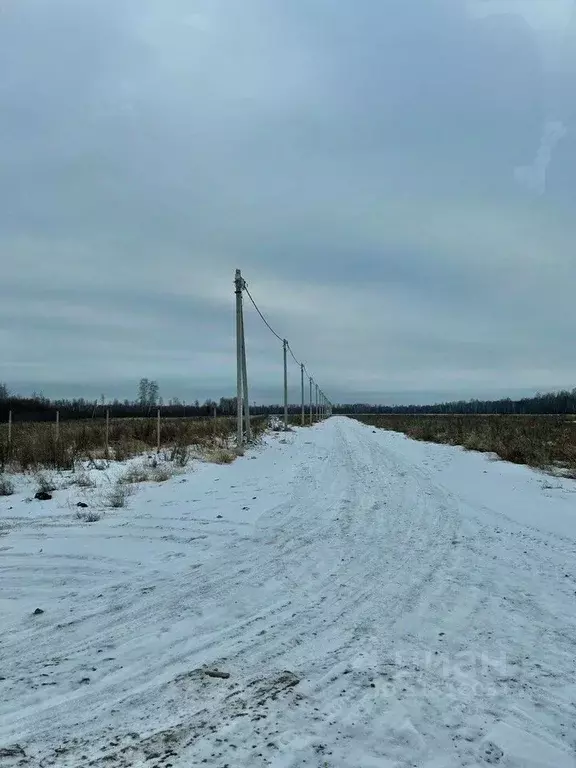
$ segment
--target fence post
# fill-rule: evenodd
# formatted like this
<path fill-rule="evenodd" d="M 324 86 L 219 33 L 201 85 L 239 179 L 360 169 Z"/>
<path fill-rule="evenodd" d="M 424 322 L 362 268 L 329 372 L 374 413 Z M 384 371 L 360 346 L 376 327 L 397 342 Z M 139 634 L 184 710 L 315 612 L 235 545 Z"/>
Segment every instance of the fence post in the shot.
<path fill-rule="evenodd" d="M 309 411 L 310 425 L 314 424 L 313 423 L 313 380 L 311 376 L 309 377 L 310 401 L 310 413 Z"/>
<path fill-rule="evenodd" d="M 237 449 L 241 450 L 243 443 L 243 387 L 242 358 L 243 342 L 242 337 L 243 333 L 242 320 L 242 302 L 243 280 L 241 275 L 241 271 L 237 268 L 235 279 L 236 309 L 237 372 Z"/>
<path fill-rule="evenodd" d="M 157 450 L 158 454 L 160 452 L 161 444 L 161 408 L 157 408 Z"/>
<path fill-rule="evenodd" d="M 55 438 L 56 442 L 59 442 L 60 436 L 60 415 L 59 411 L 56 411 L 55 433 Z"/>
<path fill-rule="evenodd" d="M 287 364 L 287 353 L 288 343 L 285 338 L 283 341 L 283 350 L 284 372 L 284 428 L 286 432 L 288 429 L 288 387 Z"/>
<path fill-rule="evenodd" d="M 302 426 L 306 425 L 305 424 L 305 398 L 304 375 L 304 365 L 305 364 L 301 363 L 301 395 L 302 405 L 301 418 Z"/>
<path fill-rule="evenodd" d="M 105 441 L 105 457 L 108 461 L 109 457 L 109 426 L 110 418 L 109 407 L 106 410 L 106 418 Z"/>

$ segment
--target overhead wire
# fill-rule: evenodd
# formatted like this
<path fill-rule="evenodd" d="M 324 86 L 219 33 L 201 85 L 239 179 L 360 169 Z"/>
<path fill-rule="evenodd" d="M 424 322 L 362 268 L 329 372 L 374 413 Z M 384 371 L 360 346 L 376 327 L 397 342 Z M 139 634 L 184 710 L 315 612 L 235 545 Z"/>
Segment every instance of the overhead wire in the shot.
<path fill-rule="evenodd" d="M 284 344 L 285 340 L 286 342 L 287 348 L 291 355 L 295 363 L 299 366 L 303 365 L 307 376 L 311 379 L 314 380 L 305 365 L 299 362 L 289 344 L 286 340 L 277 333 L 268 321 L 252 296 L 248 288 L 246 281 L 244 280 L 244 289 L 256 311 L 266 326 L 275 337 Z"/>
<path fill-rule="evenodd" d="M 254 307 L 261 318 L 265 324 L 275 337 L 283 343 L 284 339 L 274 330 L 261 311 L 253 298 L 250 293 L 247 286 L 246 282 L 244 282 L 244 288 Z"/>

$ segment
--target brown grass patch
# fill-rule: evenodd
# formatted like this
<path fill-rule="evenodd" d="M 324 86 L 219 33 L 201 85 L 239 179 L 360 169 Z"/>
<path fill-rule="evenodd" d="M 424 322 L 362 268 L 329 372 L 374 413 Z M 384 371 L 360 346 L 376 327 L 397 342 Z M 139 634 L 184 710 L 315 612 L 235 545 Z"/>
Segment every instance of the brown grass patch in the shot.
<path fill-rule="evenodd" d="M 223 464 L 230 464 L 234 462 L 237 457 L 237 454 L 231 451 L 226 449 L 220 448 L 206 453 L 206 460 L 212 463 Z"/>
<path fill-rule="evenodd" d="M 95 461 L 106 457 L 105 423 L 103 419 L 61 422 L 58 441 L 54 424 L 43 422 L 19 423 L 16 417 L 12 430 L 12 443 L 7 445 L 7 425 L 0 425 L 0 471 L 36 471 L 40 469 L 72 470 L 79 461 Z M 165 418 L 161 424 L 161 448 L 174 452 L 175 462 L 183 467 L 188 459 L 188 447 L 193 446 L 203 451 L 216 451 L 228 448 L 235 435 L 235 419 L 222 417 L 215 419 L 189 419 Z M 125 418 L 110 421 L 109 458 L 124 462 L 135 456 L 155 450 L 157 446 L 157 423 L 155 418 Z M 255 439 L 260 438 L 268 425 L 265 417 L 252 418 L 252 429 Z"/>
<path fill-rule="evenodd" d="M 370 426 L 404 433 L 412 439 L 464 447 L 469 450 L 494 453 L 503 460 L 545 469 L 560 469 L 568 475 L 576 473 L 576 423 L 565 416 L 531 415 L 384 415 L 357 416 L 359 421 Z"/>

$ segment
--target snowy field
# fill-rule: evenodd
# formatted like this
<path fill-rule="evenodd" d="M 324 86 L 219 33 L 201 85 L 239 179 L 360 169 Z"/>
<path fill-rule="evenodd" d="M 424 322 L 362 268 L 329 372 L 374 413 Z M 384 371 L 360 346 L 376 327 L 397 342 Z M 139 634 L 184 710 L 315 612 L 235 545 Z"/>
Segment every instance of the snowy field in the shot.
<path fill-rule="evenodd" d="M 0 768 L 103 767 L 189 768 L 193 767 L 422 768 L 575 768 L 576 759 L 576 484 L 450 447 L 416 443 L 399 434 L 377 431 L 346 418 L 333 418 L 317 427 L 267 437 L 264 445 L 228 466 L 197 464 L 163 484 L 141 484 L 126 509 L 110 510 L 96 523 L 77 520 L 75 503 L 95 491 L 60 490 L 51 502 L 25 501 L 32 488 L 21 478 L 14 497 L 0 499 Z"/>

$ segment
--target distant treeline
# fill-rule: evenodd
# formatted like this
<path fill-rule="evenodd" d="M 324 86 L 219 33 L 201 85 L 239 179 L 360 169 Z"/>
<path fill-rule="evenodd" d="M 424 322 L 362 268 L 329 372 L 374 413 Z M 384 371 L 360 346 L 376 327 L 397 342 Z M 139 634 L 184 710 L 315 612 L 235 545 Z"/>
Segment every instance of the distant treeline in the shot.
<path fill-rule="evenodd" d="M 140 400 L 89 401 L 83 398 L 50 400 L 42 395 L 26 397 L 10 394 L 5 386 L 0 383 L 0 421 L 7 422 L 9 411 L 19 421 L 53 421 L 57 410 L 62 420 L 103 418 L 108 410 L 112 418 L 150 417 L 156 414 L 159 407 L 164 418 L 204 418 L 216 416 L 233 416 L 236 412 L 236 398 L 222 398 L 218 401 L 208 399 L 203 404 L 197 400 L 192 403 L 185 403 L 174 399 L 163 405 L 162 401 L 145 403 Z M 545 414 L 576 414 L 576 389 L 554 393 L 538 394 L 534 397 L 515 400 L 509 398 L 490 401 L 472 400 L 423 405 L 390 406 L 359 403 L 333 406 L 334 414 Z M 269 405 L 254 404 L 250 410 L 256 415 L 278 415 L 283 413 L 283 406 L 279 404 Z M 294 415 L 300 414 L 300 405 L 294 404 L 289 407 L 289 414 Z"/>
<path fill-rule="evenodd" d="M 218 402 L 210 399 L 203 402 L 186 403 L 172 400 L 167 404 L 159 402 L 145 404 L 139 401 L 115 400 L 108 402 L 104 400 L 90 401 L 83 398 L 50 400 L 42 395 L 35 395 L 28 397 L 9 394 L 4 386 L 0 384 L 0 422 L 7 422 L 11 411 L 15 421 L 53 421 L 57 411 L 61 420 L 76 420 L 105 418 L 107 410 L 111 418 L 148 418 L 156 415 L 159 407 L 163 418 L 191 418 L 202 419 L 218 416 L 234 416 L 236 412 L 236 398 L 221 398 Z M 252 405 L 251 412 L 255 415 L 279 415 L 283 413 L 283 405 Z M 300 406 L 290 406 L 289 411 L 292 415 L 300 413 Z"/>
<path fill-rule="evenodd" d="M 514 400 L 509 398 L 486 401 L 476 400 L 447 402 L 428 405 L 389 406 L 364 404 L 350 404 L 338 405 L 333 409 L 333 413 L 344 414 L 357 414 L 361 413 L 370 414 L 517 414 L 521 415 L 540 414 L 569 414 L 576 413 L 576 388 L 571 391 L 560 391 L 555 393 L 537 394 L 533 397 Z"/>

